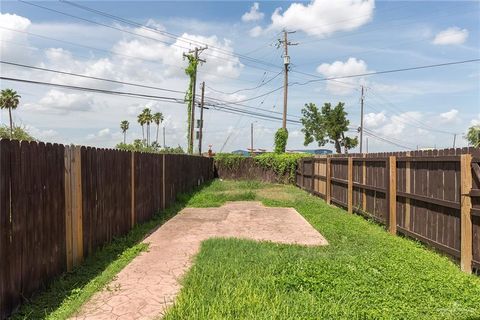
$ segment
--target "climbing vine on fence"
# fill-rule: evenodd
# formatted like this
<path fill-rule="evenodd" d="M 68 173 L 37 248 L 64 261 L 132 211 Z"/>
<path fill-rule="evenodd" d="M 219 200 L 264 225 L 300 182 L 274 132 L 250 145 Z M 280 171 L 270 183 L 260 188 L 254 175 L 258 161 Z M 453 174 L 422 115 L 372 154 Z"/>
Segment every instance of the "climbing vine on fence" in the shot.
<path fill-rule="evenodd" d="M 293 183 L 294 182 L 298 159 L 309 156 L 311 156 L 306 154 L 296 154 L 286 153 L 282 154 L 272 153 L 266 153 L 253 157 L 254 164 L 267 170 L 271 170 L 280 177 L 287 176 L 288 182 Z M 235 154 L 220 153 L 215 156 L 215 161 L 217 165 L 230 169 L 235 169 L 239 168 L 242 161 L 246 161 L 247 157 Z"/>
<path fill-rule="evenodd" d="M 289 182 L 293 183 L 295 179 L 295 174 L 297 166 L 298 159 L 305 157 L 310 155 L 305 154 L 281 153 L 283 154 L 273 153 L 267 153 L 254 157 L 255 163 L 262 167 L 266 169 L 272 169 L 276 174 L 280 176 L 284 175 L 288 175 Z"/>
<path fill-rule="evenodd" d="M 241 162 L 247 158 L 237 154 L 223 153 L 217 153 L 215 156 L 215 161 L 217 164 L 229 169 L 234 169 L 239 167 Z"/>

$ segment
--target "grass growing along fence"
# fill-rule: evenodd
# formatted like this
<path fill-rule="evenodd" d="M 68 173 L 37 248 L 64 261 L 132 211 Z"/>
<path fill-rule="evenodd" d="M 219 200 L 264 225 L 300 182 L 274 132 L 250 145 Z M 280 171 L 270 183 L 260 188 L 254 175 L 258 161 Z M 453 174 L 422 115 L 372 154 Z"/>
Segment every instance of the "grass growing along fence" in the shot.
<path fill-rule="evenodd" d="M 211 185 L 189 199 L 188 206 L 209 206 L 220 206 L 222 201 L 216 201 L 217 194 L 240 193 L 250 190 L 254 192 L 254 198 L 269 206 L 293 207 L 330 241 L 328 246 L 312 248 L 235 239 L 211 239 L 204 242 L 192 268 L 183 280 L 183 288 L 175 304 L 167 313 L 165 320 L 182 319 L 476 319 L 480 318 L 480 280 L 474 276 L 464 274 L 447 258 L 425 248 L 418 242 L 388 234 L 382 227 L 359 216 L 347 214 L 344 210 L 327 205 L 324 201 L 292 186 L 286 186 L 256 183 L 254 189 L 232 181 L 214 181 Z"/>
<path fill-rule="evenodd" d="M 50 319 L 54 320 L 67 319 L 75 313 L 96 292 L 104 289 L 109 290 L 115 290 L 115 288 L 109 288 L 108 284 L 115 276 L 119 272 L 140 253 L 148 249 L 148 244 L 141 242 L 150 232 L 163 224 L 185 207 L 197 192 L 179 194 L 178 201 L 163 212 L 155 214 L 152 220 L 135 226 L 127 235 L 115 238 L 111 243 L 94 252 L 91 256 L 87 257 L 83 264 L 55 279 L 47 289 L 33 297 L 30 302 L 23 305 L 10 319 L 14 320 L 41 319 Z"/>

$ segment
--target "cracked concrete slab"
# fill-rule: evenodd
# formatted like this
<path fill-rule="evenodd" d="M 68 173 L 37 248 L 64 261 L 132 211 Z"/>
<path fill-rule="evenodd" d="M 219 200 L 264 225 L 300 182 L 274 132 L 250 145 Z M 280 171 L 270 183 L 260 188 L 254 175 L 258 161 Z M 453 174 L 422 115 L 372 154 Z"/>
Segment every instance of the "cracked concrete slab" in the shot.
<path fill-rule="evenodd" d="M 154 319 L 162 315 L 173 302 L 181 287 L 179 280 L 188 271 L 194 256 L 199 250 L 202 241 L 214 237 L 231 237 L 288 244 L 315 246 L 328 245 L 326 239 L 317 231 L 293 208 L 279 208 L 265 207 L 259 202 L 230 202 L 219 208 L 186 208 L 146 238 L 144 242 L 149 243 L 149 250 L 142 253 L 126 266 L 108 286 L 115 290 L 103 290 L 95 294 L 72 319 L 86 320 L 95 319 Z"/>

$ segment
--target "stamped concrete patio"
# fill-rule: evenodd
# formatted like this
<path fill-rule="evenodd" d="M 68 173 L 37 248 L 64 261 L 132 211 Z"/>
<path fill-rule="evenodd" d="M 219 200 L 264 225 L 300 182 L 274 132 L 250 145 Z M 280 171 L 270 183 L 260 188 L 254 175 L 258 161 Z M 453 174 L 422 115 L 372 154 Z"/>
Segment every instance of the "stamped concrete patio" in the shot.
<path fill-rule="evenodd" d="M 93 296 L 72 319 L 152 319 L 160 317 L 173 302 L 181 287 L 179 280 L 188 270 L 192 263 L 192 259 L 199 250 L 202 241 L 212 237 L 231 237 L 288 244 L 294 244 L 312 246 L 328 245 L 327 241 L 293 208 L 271 208 L 263 206 L 260 202 L 231 202 L 219 208 L 186 208 L 144 240 L 149 246 L 149 250 L 142 253 L 120 272 L 107 288 Z"/>

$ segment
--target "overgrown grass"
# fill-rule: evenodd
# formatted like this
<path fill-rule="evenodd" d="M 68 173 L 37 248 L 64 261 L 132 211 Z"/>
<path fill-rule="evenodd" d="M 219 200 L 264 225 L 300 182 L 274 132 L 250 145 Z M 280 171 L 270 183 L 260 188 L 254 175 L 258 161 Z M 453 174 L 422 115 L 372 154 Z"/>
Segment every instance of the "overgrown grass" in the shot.
<path fill-rule="evenodd" d="M 292 186 L 262 184 L 255 188 L 251 188 L 255 199 L 263 201 L 265 205 L 294 207 L 317 229 L 328 239 L 329 245 L 325 247 L 302 247 L 233 239 L 211 239 L 204 242 L 194 265 L 182 282 L 184 286 L 175 304 L 164 317 L 168 320 L 179 319 L 480 319 L 480 282 L 478 278 L 463 274 L 458 267 L 447 258 L 425 248 L 417 242 L 388 234 L 382 227 L 357 216 L 347 214 L 344 210 L 326 205 L 323 201 Z M 189 200 L 188 205 L 204 207 L 210 205 L 217 206 L 227 199 L 229 192 L 243 192 L 242 183 L 229 181 L 216 181 Z"/>
<path fill-rule="evenodd" d="M 113 241 L 88 257 L 83 264 L 76 268 L 71 272 L 62 275 L 50 284 L 47 289 L 33 298 L 29 303 L 25 303 L 11 318 L 15 320 L 24 319 L 67 319 L 72 315 L 96 292 L 104 288 L 109 289 L 107 285 L 114 277 L 120 271 L 141 252 L 148 249 L 148 244 L 139 242 L 154 229 L 161 225 L 181 210 L 196 192 L 181 194 L 178 202 L 155 216 L 152 220 L 134 227 L 126 236 L 117 238 Z"/>

